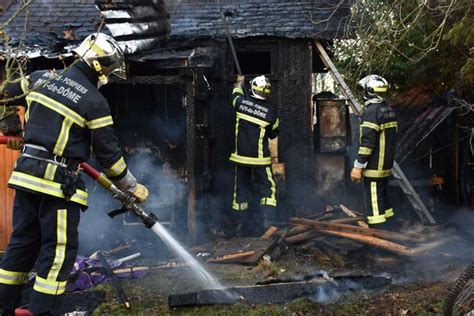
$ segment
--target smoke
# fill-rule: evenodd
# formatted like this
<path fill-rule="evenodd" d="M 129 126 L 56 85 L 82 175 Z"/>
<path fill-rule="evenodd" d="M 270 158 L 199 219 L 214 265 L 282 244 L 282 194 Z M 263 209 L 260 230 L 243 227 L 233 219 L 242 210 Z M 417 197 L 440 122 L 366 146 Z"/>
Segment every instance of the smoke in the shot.
<path fill-rule="evenodd" d="M 90 207 L 82 216 L 79 231 L 80 254 L 88 255 L 98 250 L 109 250 L 122 244 L 129 243 L 138 251 L 155 256 L 159 254 L 169 254 L 159 239 L 153 233 L 149 232 L 136 216 L 130 213 L 111 218 L 106 215 L 108 211 L 122 207 L 120 203 L 116 201 L 100 187 L 93 183 L 88 183 L 89 193 L 89 203 Z M 139 183 L 146 185 L 149 190 L 149 198 L 142 206 L 149 212 L 153 212 L 167 228 L 180 229 L 178 222 L 182 219 L 186 197 L 186 187 L 184 181 L 177 177 L 174 171 L 168 163 L 163 162 L 155 149 L 145 146 L 127 150 L 131 153 L 126 156 L 127 166 L 137 179 Z"/>
<path fill-rule="evenodd" d="M 85 212 L 81 214 L 81 221 L 78 229 L 79 231 L 79 254 L 83 255 L 86 254 L 88 255 L 97 250 L 108 250 L 115 246 L 118 240 L 109 237 L 119 230 L 120 226 L 117 220 L 112 220 L 106 215 L 107 211 L 120 207 L 120 203 L 116 201 L 99 186 L 93 181 L 83 175 L 89 194 L 89 208 Z"/>
<path fill-rule="evenodd" d="M 348 279 L 338 280 L 337 283 L 332 282 L 319 286 L 314 294 L 311 299 L 321 304 L 330 304 L 339 301 L 343 298 L 351 293 L 356 292 L 360 294 L 361 291 L 364 291 L 364 288 L 360 285 L 353 281 Z"/>
<path fill-rule="evenodd" d="M 428 227 L 419 224 L 401 230 L 418 238 L 414 256 L 409 257 L 404 265 L 403 277 L 396 279 L 396 283 L 403 283 L 411 281 L 431 281 L 429 282 L 452 280 L 459 272 L 463 267 L 474 260 L 474 244 L 471 237 L 464 234 L 454 226 Z M 456 221 L 459 226 L 463 224 Z M 471 217 L 474 217 L 474 213 L 471 213 Z M 471 231 L 473 226 L 470 225 Z"/>

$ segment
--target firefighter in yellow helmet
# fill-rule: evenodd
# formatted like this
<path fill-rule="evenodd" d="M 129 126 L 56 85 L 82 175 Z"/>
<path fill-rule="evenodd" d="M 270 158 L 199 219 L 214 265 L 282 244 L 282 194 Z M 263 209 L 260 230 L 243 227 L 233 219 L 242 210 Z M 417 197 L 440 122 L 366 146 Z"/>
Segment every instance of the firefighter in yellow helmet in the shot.
<path fill-rule="evenodd" d="M 358 155 L 351 173 L 351 177 L 354 182 L 360 182 L 363 177 L 364 179 L 365 203 L 368 214 L 367 219 L 369 225 L 379 227 L 395 214 L 388 197 L 387 189 L 388 187 L 388 177 L 390 177 L 395 155 L 396 143 L 397 121 L 394 111 L 385 101 L 384 96 L 388 89 L 388 83 L 383 77 L 376 75 L 370 75 L 357 82 L 364 90 L 364 95 L 365 105 L 360 128 L 360 138 Z"/>
<path fill-rule="evenodd" d="M 269 222 L 274 218 L 277 204 L 276 185 L 272 174 L 271 157 L 268 145 L 268 138 L 272 139 L 278 136 L 279 128 L 279 121 L 276 107 L 270 104 L 267 100 L 270 94 L 271 85 L 269 79 L 262 75 L 250 80 L 250 98 L 244 95 L 244 76 L 238 76 L 232 95 L 232 105 L 236 114 L 234 150 L 229 158 L 235 165 L 234 189 L 232 207 L 234 213 L 233 217 L 241 223 L 241 235 L 259 235 L 264 228 L 264 215 Z M 251 200 L 258 197 L 260 209 L 249 209 Z"/>
<path fill-rule="evenodd" d="M 60 305 L 58 300 L 65 290 L 67 280 L 76 258 L 78 246 L 78 226 L 81 212 L 87 208 L 88 194 L 80 174 L 79 164 L 91 157 L 91 148 L 105 172 L 118 187 L 131 193 L 141 202 L 149 196 L 146 187 L 138 183 L 127 167 L 120 150 L 118 141 L 113 129 L 113 122 L 107 101 L 97 89 L 107 83 L 111 74 L 125 79 L 125 63 L 122 51 L 113 38 L 100 32 L 87 37 L 75 51 L 77 60 L 64 71 L 37 71 L 6 87 L 7 98 L 18 97 L 14 104 L 20 103 L 27 107 L 23 146 L 15 168 L 8 182 L 9 186 L 16 189 L 13 213 L 13 232 L 0 267 L 0 314 L 11 314 L 20 302 L 21 289 L 28 281 L 28 274 L 37 261 L 36 275 L 28 309 L 35 314 L 47 315 L 56 314 L 54 308 Z"/>

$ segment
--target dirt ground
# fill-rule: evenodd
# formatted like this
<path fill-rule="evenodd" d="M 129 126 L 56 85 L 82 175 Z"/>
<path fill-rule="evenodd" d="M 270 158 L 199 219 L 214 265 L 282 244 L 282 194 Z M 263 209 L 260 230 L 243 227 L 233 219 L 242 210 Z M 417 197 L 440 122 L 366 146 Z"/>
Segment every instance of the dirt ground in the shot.
<path fill-rule="evenodd" d="M 325 266 L 315 261 L 311 254 L 298 251 L 297 247 L 289 249 L 278 261 L 269 265 L 253 267 L 230 264 L 205 264 L 206 268 L 225 286 L 252 285 L 268 276 L 268 272 L 272 270 L 273 278 L 288 278 L 313 274 L 322 269 L 331 273 L 346 273 L 350 274 L 367 273 L 390 276 L 393 280 L 392 284 L 376 291 L 361 291 L 337 293 L 321 304 L 316 297 L 299 298 L 285 304 L 268 304 L 250 305 L 242 304 L 185 308 L 168 308 L 168 295 L 203 290 L 202 285 L 197 282 L 189 268 L 181 267 L 154 270 L 142 279 L 126 280 L 124 285 L 133 307 L 128 311 L 119 303 L 115 292 L 109 284 L 101 285 L 93 289 L 106 291 L 106 298 L 95 311 L 94 315 L 114 315 L 121 314 L 144 315 L 435 315 L 440 314 L 445 293 L 448 287 L 467 264 L 466 260 L 454 256 L 443 249 L 420 258 L 402 258 L 378 251 L 373 251 L 362 246 L 357 246 L 364 258 L 354 252 L 349 253 L 355 258 L 347 260 L 344 267 Z"/>

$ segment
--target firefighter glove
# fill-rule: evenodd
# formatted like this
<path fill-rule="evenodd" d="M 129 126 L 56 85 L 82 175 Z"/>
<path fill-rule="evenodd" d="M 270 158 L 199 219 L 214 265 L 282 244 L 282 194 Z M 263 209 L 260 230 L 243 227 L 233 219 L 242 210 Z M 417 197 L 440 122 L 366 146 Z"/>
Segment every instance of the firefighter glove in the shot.
<path fill-rule="evenodd" d="M 137 185 L 137 181 L 136 179 L 128 169 L 127 172 L 125 176 L 121 179 L 117 181 L 114 181 L 114 183 L 120 190 L 125 191 L 131 192 L 135 189 Z"/>
<path fill-rule="evenodd" d="M 362 177 L 362 173 L 363 169 L 362 168 L 354 167 L 351 172 L 351 177 L 352 181 L 357 183 L 361 181 Z"/>
<path fill-rule="evenodd" d="M 134 190 L 129 192 L 136 198 L 137 202 L 144 202 L 148 197 L 149 193 L 148 189 L 144 185 L 137 183 L 137 184 Z"/>
<path fill-rule="evenodd" d="M 245 80 L 245 76 L 243 75 L 237 75 L 236 81 L 239 82 L 243 82 Z"/>
<path fill-rule="evenodd" d="M 6 147 L 13 150 L 20 150 L 22 145 L 22 139 L 18 138 L 11 138 L 7 140 L 7 142 Z"/>

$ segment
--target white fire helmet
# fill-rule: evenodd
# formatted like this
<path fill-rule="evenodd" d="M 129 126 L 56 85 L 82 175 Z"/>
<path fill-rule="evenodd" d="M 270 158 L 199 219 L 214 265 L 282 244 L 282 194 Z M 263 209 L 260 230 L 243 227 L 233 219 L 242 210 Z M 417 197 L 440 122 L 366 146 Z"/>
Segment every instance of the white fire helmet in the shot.
<path fill-rule="evenodd" d="M 364 90 L 364 98 L 368 99 L 377 98 L 381 98 L 379 94 L 380 93 L 386 93 L 388 90 L 388 84 L 387 80 L 382 77 L 378 75 L 370 75 L 365 77 L 358 81 L 358 85 L 362 87 Z"/>
<path fill-rule="evenodd" d="M 82 43 L 74 50 L 78 57 L 85 61 L 89 66 L 94 71 L 98 74 L 99 78 L 98 86 L 104 85 L 108 83 L 108 78 L 110 75 L 114 75 L 126 81 L 126 66 L 123 52 L 116 41 L 110 36 L 103 33 L 95 33 L 86 37 Z"/>
<path fill-rule="evenodd" d="M 251 95 L 254 99 L 255 98 L 263 100 L 266 100 L 270 94 L 271 90 L 271 85 L 269 79 L 267 78 L 263 75 L 256 77 L 250 81 L 251 89 Z"/>

